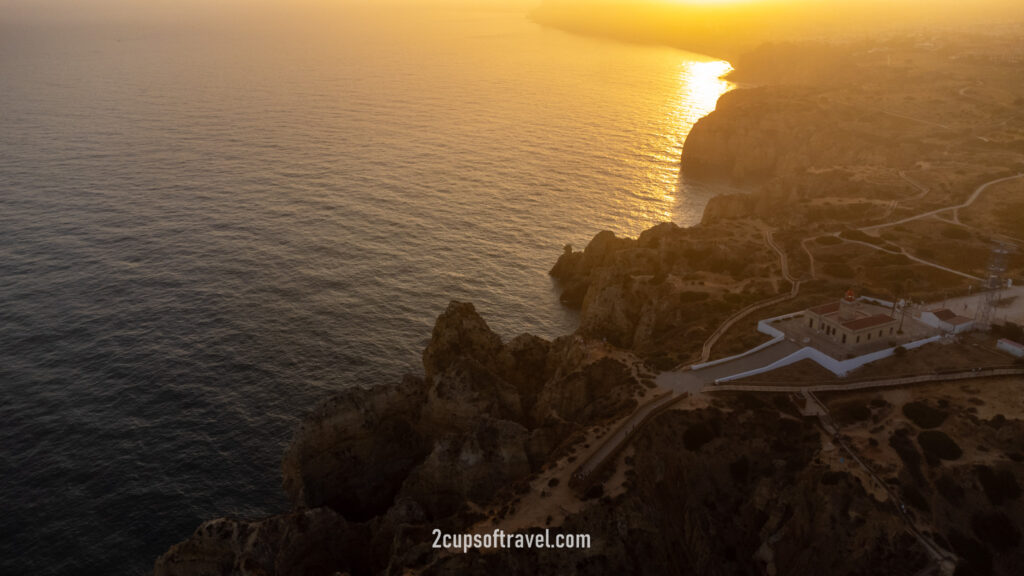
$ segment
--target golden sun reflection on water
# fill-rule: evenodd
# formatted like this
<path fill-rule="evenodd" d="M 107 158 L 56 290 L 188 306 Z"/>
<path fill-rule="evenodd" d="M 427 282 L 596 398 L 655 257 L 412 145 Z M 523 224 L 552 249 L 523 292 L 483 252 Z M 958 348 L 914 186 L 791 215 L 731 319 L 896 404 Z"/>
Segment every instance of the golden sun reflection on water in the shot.
<path fill-rule="evenodd" d="M 694 123 L 714 110 L 719 97 L 735 86 L 721 77 L 733 69 L 727 61 L 685 61 L 680 63 L 674 100 L 667 107 L 654 142 L 648 152 L 650 159 L 643 188 L 639 195 L 643 200 L 637 204 L 633 213 L 631 227 L 636 230 L 643 229 L 655 223 L 672 221 L 680 188 L 680 159 L 684 142 Z"/>

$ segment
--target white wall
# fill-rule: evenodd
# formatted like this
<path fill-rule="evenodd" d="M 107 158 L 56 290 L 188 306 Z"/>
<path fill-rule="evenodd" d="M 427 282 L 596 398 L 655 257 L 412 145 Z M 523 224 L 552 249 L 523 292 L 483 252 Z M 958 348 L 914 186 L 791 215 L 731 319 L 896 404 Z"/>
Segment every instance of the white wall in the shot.
<path fill-rule="evenodd" d="M 835 359 L 811 347 L 805 347 L 790 355 L 766 366 L 738 374 L 717 379 L 715 383 L 732 381 L 767 372 L 807 359 L 814 361 L 837 376 L 844 377 L 853 370 L 862 366 L 894 355 L 895 347 L 841 361 Z M 905 349 L 913 349 L 938 340 L 943 336 L 934 336 L 903 345 Z"/>

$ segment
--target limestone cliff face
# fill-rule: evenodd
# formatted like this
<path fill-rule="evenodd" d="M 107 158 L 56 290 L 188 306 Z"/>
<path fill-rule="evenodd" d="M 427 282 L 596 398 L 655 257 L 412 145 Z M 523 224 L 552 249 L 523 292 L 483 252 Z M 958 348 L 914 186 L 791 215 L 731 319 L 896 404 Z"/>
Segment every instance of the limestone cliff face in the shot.
<path fill-rule="evenodd" d="M 578 302 L 581 312 L 579 334 L 594 339 L 603 339 L 616 346 L 631 349 L 642 356 L 679 355 L 673 362 L 677 364 L 697 349 L 719 317 L 749 301 L 774 295 L 765 291 L 765 285 L 750 281 L 772 274 L 772 262 L 777 259 L 764 245 L 759 236 L 752 237 L 756 242 L 732 236 L 729 227 L 683 229 L 672 223 L 664 223 L 643 232 L 636 240 L 618 239 L 610 232 L 601 232 L 582 252 L 566 251 L 551 272 L 570 297 L 562 298 L 571 304 Z M 743 294 L 726 295 L 705 286 L 705 278 L 716 284 L 731 281 L 743 288 Z M 740 196 L 738 203 L 747 202 Z"/>
<path fill-rule="evenodd" d="M 447 434 L 437 439 L 432 452 L 425 461 L 412 472 L 403 485 L 401 495 L 416 502 L 425 509 L 429 518 L 444 518 L 455 513 L 468 502 L 485 506 L 492 496 L 512 479 L 526 478 L 532 470 L 527 452 L 528 429 L 513 422 L 485 417 L 477 420 L 476 425 L 467 434 Z"/>
<path fill-rule="evenodd" d="M 256 522 L 222 519 L 206 523 L 188 540 L 174 547 L 156 562 L 156 574 L 183 576 L 202 574 L 327 574 L 348 570 L 358 574 L 377 573 L 390 564 L 396 542 L 405 542 L 415 551 L 429 539 L 415 528 L 428 521 L 434 526 L 453 522 L 473 506 L 486 506 L 501 492 L 538 470 L 579 428 L 617 416 L 634 405 L 630 398 L 639 386 L 623 365 L 614 361 L 591 363 L 577 338 L 565 337 L 553 342 L 523 334 L 504 344 L 469 303 L 452 302 L 438 319 L 423 357 L 425 378 L 407 376 L 400 383 L 345 389 L 321 404 L 300 424 L 282 462 L 283 486 L 297 511 Z"/>
<path fill-rule="evenodd" d="M 913 574 L 926 566 L 928 559 L 889 510 L 879 506 L 851 475 L 830 473 L 816 456 L 821 445 L 815 424 L 780 414 L 776 408 L 753 399 L 747 406 L 731 401 L 729 414 L 714 408 L 686 412 L 669 411 L 652 421 L 638 437 L 630 491 L 568 518 L 559 531 L 591 534 L 595 543 L 589 551 L 543 550 L 527 554 L 517 550 L 487 554 L 455 555 L 432 564 L 424 573 L 432 575 L 477 574 L 627 574 L 706 575 L 761 574 Z"/>
<path fill-rule="evenodd" d="M 409 471 L 430 452 L 430 442 L 418 426 L 420 411 L 427 395 L 426 383 L 419 378 L 408 377 L 399 384 L 383 384 L 373 388 L 350 388 L 324 402 L 301 424 L 284 456 L 282 470 L 284 490 L 296 506 L 309 507 L 329 506 L 351 519 L 363 520 L 386 511 Z"/>
<path fill-rule="evenodd" d="M 189 539 L 173 547 L 156 562 L 153 576 L 212 575 L 260 575 L 295 576 L 310 574 L 331 574 L 341 571 L 358 570 L 366 565 L 367 560 L 360 552 L 359 544 L 366 538 L 358 527 L 352 525 L 327 507 L 291 513 L 260 521 L 247 521 L 231 519 L 218 519 L 203 523 Z"/>
<path fill-rule="evenodd" d="M 684 143 L 681 163 L 683 174 L 700 178 L 717 179 L 739 184 L 760 183 L 779 175 L 799 174 L 814 168 L 823 169 L 852 165 L 899 165 L 906 162 L 903 153 L 895 153 L 892 145 L 897 139 L 888 139 L 864 127 L 857 118 L 878 113 L 870 110 L 856 110 L 818 102 L 812 89 L 790 86 L 775 86 L 735 90 L 720 98 L 716 110 L 696 123 Z"/>
<path fill-rule="evenodd" d="M 636 404 L 631 398 L 633 377 L 625 365 L 615 360 L 605 358 L 595 363 L 584 366 L 560 379 L 557 386 L 545 387 L 538 399 L 534 415 L 539 421 L 550 417 L 573 422 L 593 422 L 624 412 Z"/>
<path fill-rule="evenodd" d="M 426 379 L 431 381 L 457 358 L 467 358 L 493 366 L 503 360 L 500 353 L 503 349 L 501 338 L 489 329 L 485 321 L 476 312 L 472 304 L 466 303 L 452 302 L 436 321 L 430 341 L 423 354 L 423 362 Z"/>

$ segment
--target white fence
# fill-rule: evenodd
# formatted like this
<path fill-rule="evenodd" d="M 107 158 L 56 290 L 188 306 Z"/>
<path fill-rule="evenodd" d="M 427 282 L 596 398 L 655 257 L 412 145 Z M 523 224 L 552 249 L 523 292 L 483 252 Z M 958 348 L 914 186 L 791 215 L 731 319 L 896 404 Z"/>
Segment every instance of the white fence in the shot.
<path fill-rule="evenodd" d="M 896 347 L 890 348 L 841 361 L 835 359 L 812 347 L 804 347 L 794 353 L 766 366 L 737 374 L 716 379 L 714 383 L 728 382 L 775 370 L 807 359 L 814 361 L 837 376 L 844 377 L 855 369 L 878 360 L 889 357 L 895 354 Z M 941 339 L 941 334 L 932 337 L 912 342 L 901 346 L 906 349 L 913 349 Z"/>
<path fill-rule="evenodd" d="M 795 317 L 801 316 L 805 313 L 801 311 L 776 317 L 760 320 L 757 326 L 758 332 L 771 336 L 770 340 L 737 355 L 703 363 L 695 364 L 690 367 L 691 370 L 700 370 L 742 358 L 760 351 L 784 340 L 785 334 L 770 324 L 775 322 Z"/>

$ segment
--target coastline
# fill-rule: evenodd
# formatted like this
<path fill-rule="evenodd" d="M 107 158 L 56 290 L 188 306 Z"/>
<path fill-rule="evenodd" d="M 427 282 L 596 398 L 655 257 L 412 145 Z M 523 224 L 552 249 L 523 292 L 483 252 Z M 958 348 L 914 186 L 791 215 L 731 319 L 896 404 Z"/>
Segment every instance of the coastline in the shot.
<path fill-rule="evenodd" d="M 918 230 L 863 240 L 852 233 L 887 225 L 900 210 L 917 215 L 931 201 L 895 178 L 918 162 L 892 134 L 915 129 L 915 138 L 947 138 L 938 127 L 873 126 L 879 133 L 865 132 L 860 119 L 869 104 L 832 101 L 836 78 L 815 86 L 797 83 L 730 92 L 715 112 L 697 122 L 684 147 L 683 169 L 754 187 L 752 195 L 722 195 L 710 202 L 700 224 L 686 229 L 665 222 L 629 239 L 599 232 L 582 251 L 565 250 L 550 272 L 563 285 L 562 301 L 582 311 L 577 332 L 548 341 L 525 334 L 504 343 L 469 304 L 453 302 L 437 321 L 423 356 L 424 374 L 372 390 L 346 391 L 324 402 L 298 430 L 283 464 L 285 487 L 297 511 L 257 523 L 226 519 L 209 522 L 158 560 L 156 574 L 187 574 L 225 560 L 279 568 L 302 550 L 308 562 L 369 574 L 397 565 L 437 575 L 499 570 L 517 560 L 525 574 L 543 569 L 572 574 L 580 561 L 622 572 L 636 560 L 629 533 L 661 534 L 650 546 L 682 555 L 689 567 L 709 573 L 750 557 L 760 566 L 812 566 L 821 571 L 851 564 L 878 571 L 918 571 L 929 561 L 857 472 L 823 460 L 818 429 L 788 404 L 739 395 L 724 400 L 688 399 L 683 408 L 658 415 L 597 485 L 602 489 L 574 496 L 565 475 L 582 453 L 614 431 L 621 418 L 655 397 L 654 375 L 697 358 L 701 342 L 736 310 L 789 292 L 795 275 L 806 287 L 798 299 L 764 311 L 769 316 L 819 302 L 852 282 L 880 295 L 927 297 L 969 284 L 931 271 L 927 265 L 878 254 L 871 242 L 909 242 L 914 234 L 938 243 Z M 536 515 L 525 507 L 550 500 L 581 502 L 546 517 L 547 524 L 570 531 L 599 533 L 603 549 L 578 555 L 492 553 L 431 556 L 427 526 L 456 532 L 494 525 L 542 527 L 523 521 Z M 943 531 L 970 521 L 957 504 L 942 500 L 939 472 L 956 485 L 970 485 L 977 471 L 971 460 L 925 477 L 908 456 L 899 431 L 886 429 L 887 441 L 899 455 L 891 478 L 920 514 L 937 508 L 948 516 Z M 955 178 L 945 196 L 955 198 L 961 185 L 991 178 L 1008 153 Z M 969 402 L 952 401 L 950 432 L 972 439 Z M 894 413 L 895 397 L 864 395 L 871 416 Z M 862 450 L 890 464 L 867 425 L 856 434 Z M 721 353 L 753 346 L 741 322 L 721 348 Z M 873 188 L 854 167 L 894 176 Z M 840 542 L 884 542 L 857 556 Z M 651 571 L 672 569 L 667 557 L 643 558 Z M 984 438 L 1008 455 L 1017 444 Z M 312 541 L 296 540 L 299 525 L 316 536 Z M 730 526 L 735 533 L 710 535 L 717 523 Z M 992 474 L 1014 469 L 1001 458 Z M 839 79 L 842 90 L 864 71 Z M 915 401 L 930 402 L 928 392 L 915 392 Z M 811 78 L 824 73 L 816 69 L 801 72 Z M 983 498 L 967 497 L 981 511 Z M 924 145 L 912 153 L 932 154 Z M 1019 416 L 1010 426 L 1023 430 Z"/>

